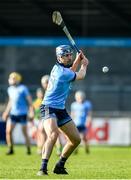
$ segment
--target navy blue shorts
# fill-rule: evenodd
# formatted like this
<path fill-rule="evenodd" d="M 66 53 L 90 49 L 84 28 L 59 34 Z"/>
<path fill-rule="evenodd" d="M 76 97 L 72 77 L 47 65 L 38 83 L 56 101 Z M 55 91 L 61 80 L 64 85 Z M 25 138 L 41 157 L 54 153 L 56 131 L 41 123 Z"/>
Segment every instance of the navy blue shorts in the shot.
<path fill-rule="evenodd" d="M 85 133 L 87 130 L 88 129 L 84 126 L 77 126 L 78 131 L 81 133 Z"/>
<path fill-rule="evenodd" d="M 59 127 L 62 126 L 72 120 L 68 113 L 67 113 L 66 109 L 58 109 L 49 107 L 45 105 L 41 105 L 40 110 L 41 114 L 41 118 L 44 120 L 51 118 L 55 118 L 57 120 L 57 124 Z"/>
<path fill-rule="evenodd" d="M 23 125 L 27 124 L 27 115 L 10 115 L 11 122 L 14 123 L 19 123 Z"/>

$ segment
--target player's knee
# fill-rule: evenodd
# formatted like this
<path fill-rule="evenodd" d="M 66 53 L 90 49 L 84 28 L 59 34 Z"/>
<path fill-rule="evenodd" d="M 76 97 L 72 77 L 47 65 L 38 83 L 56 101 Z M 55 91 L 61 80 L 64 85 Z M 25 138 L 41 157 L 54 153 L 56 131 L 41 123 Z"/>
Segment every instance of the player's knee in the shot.
<path fill-rule="evenodd" d="M 6 129 L 6 135 L 8 135 L 12 134 L 12 130 L 10 129 Z"/>
<path fill-rule="evenodd" d="M 58 134 L 57 132 L 52 132 L 47 136 L 49 137 L 47 137 L 49 141 L 54 142 L 57 140 Z"/>

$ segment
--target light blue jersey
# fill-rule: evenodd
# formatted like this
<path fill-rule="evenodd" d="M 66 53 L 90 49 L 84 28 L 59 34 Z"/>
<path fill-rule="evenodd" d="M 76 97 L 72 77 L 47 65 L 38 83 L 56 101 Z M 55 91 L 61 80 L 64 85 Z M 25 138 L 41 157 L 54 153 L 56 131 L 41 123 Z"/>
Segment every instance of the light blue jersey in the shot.
<path fill-rule="evenodd" d="M 15 86 L 10 86 L 8 89 L 8 94 L 12 104 L 11 105 L 11 109 L 10 114 L 13 115 L 26 115 L 28 111 L 28 103 L 26 98 L 29 94 L 29 92 L 26 86 L 24 85 L 20 85 L 22 84 Z"/>
<path fill-rule="evenodd" d="M 81 126 L 85 126 L 86 121 L 88 114 L 88 112 L 92 110 L 92 106 L 91 102 L 86 100 L 87 101 L 85 101 L 82 103 L 80 103 L 76 102 L 76 101 L 71 104 L 71 111 L 73 114 L 73 119 L 77 127 Z"/>
<path fill-rule="evenodd" d="M 67 68 L 57 63 L 56 63 L 53 68 L 51 72 L 49 81 L 47 89 L 42 103 L 43 104 L 53 108 L 62 109 L 66 108 L 65 107 L 65 102 L 68 95 L 69 91 L 71 88 L 71 83 L 74 79 L 75 81 L 76 74 L 69 68 Z"/>

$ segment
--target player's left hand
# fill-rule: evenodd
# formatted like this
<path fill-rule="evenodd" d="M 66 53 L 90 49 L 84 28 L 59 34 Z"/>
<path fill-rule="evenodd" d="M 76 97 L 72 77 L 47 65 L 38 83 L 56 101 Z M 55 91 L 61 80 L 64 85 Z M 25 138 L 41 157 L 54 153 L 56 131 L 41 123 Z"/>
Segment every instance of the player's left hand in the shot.
<path fill-rule="evenodd" d="M 85 54 L 82 55 L 83 59 L 82 58 L 81 63 L 83 66 L 87 66 L 89 64 L 89 60 L 83 55 Z"/>

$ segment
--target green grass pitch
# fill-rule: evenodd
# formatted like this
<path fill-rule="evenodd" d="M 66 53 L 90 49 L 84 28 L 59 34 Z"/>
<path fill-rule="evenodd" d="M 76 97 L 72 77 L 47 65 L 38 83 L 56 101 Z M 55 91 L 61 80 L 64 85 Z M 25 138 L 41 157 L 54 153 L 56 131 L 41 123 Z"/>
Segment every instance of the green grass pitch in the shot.
<path fill-rule="evenodd" d="M 41 157 L 40 156 L 36 154 L 36 148 L 34 145 L 32 148 L 32 155 L 26 155 L 26 151 L 25 146 L 15 146 L 15 154 L 10 156 L 5 155 L 5 153 L 7 149 L 7 147 L 3 145 L 0 145 L 0 179 L 56 179 L 131 179 L 131 148 L 129 147 L 91 147 L 91 153 L 89 154 L 85 154 L 84 149 L 81 147 L 78 154 L 74 154 L 69 158 L 67 162 L 66 167 L 69 173 L 69 175 L 56 175 L 52 173 L 52 169 L 53 169 L 55 163 L 58 159 L 57 155 L 55 153 L 55 148 L 54 150 L 49 163 L 48 168 L 49 172 L 48 170 L 49 175 L 40 177 L 36 176 L 37 171 L 39 170 L 41 161 Z"/>

